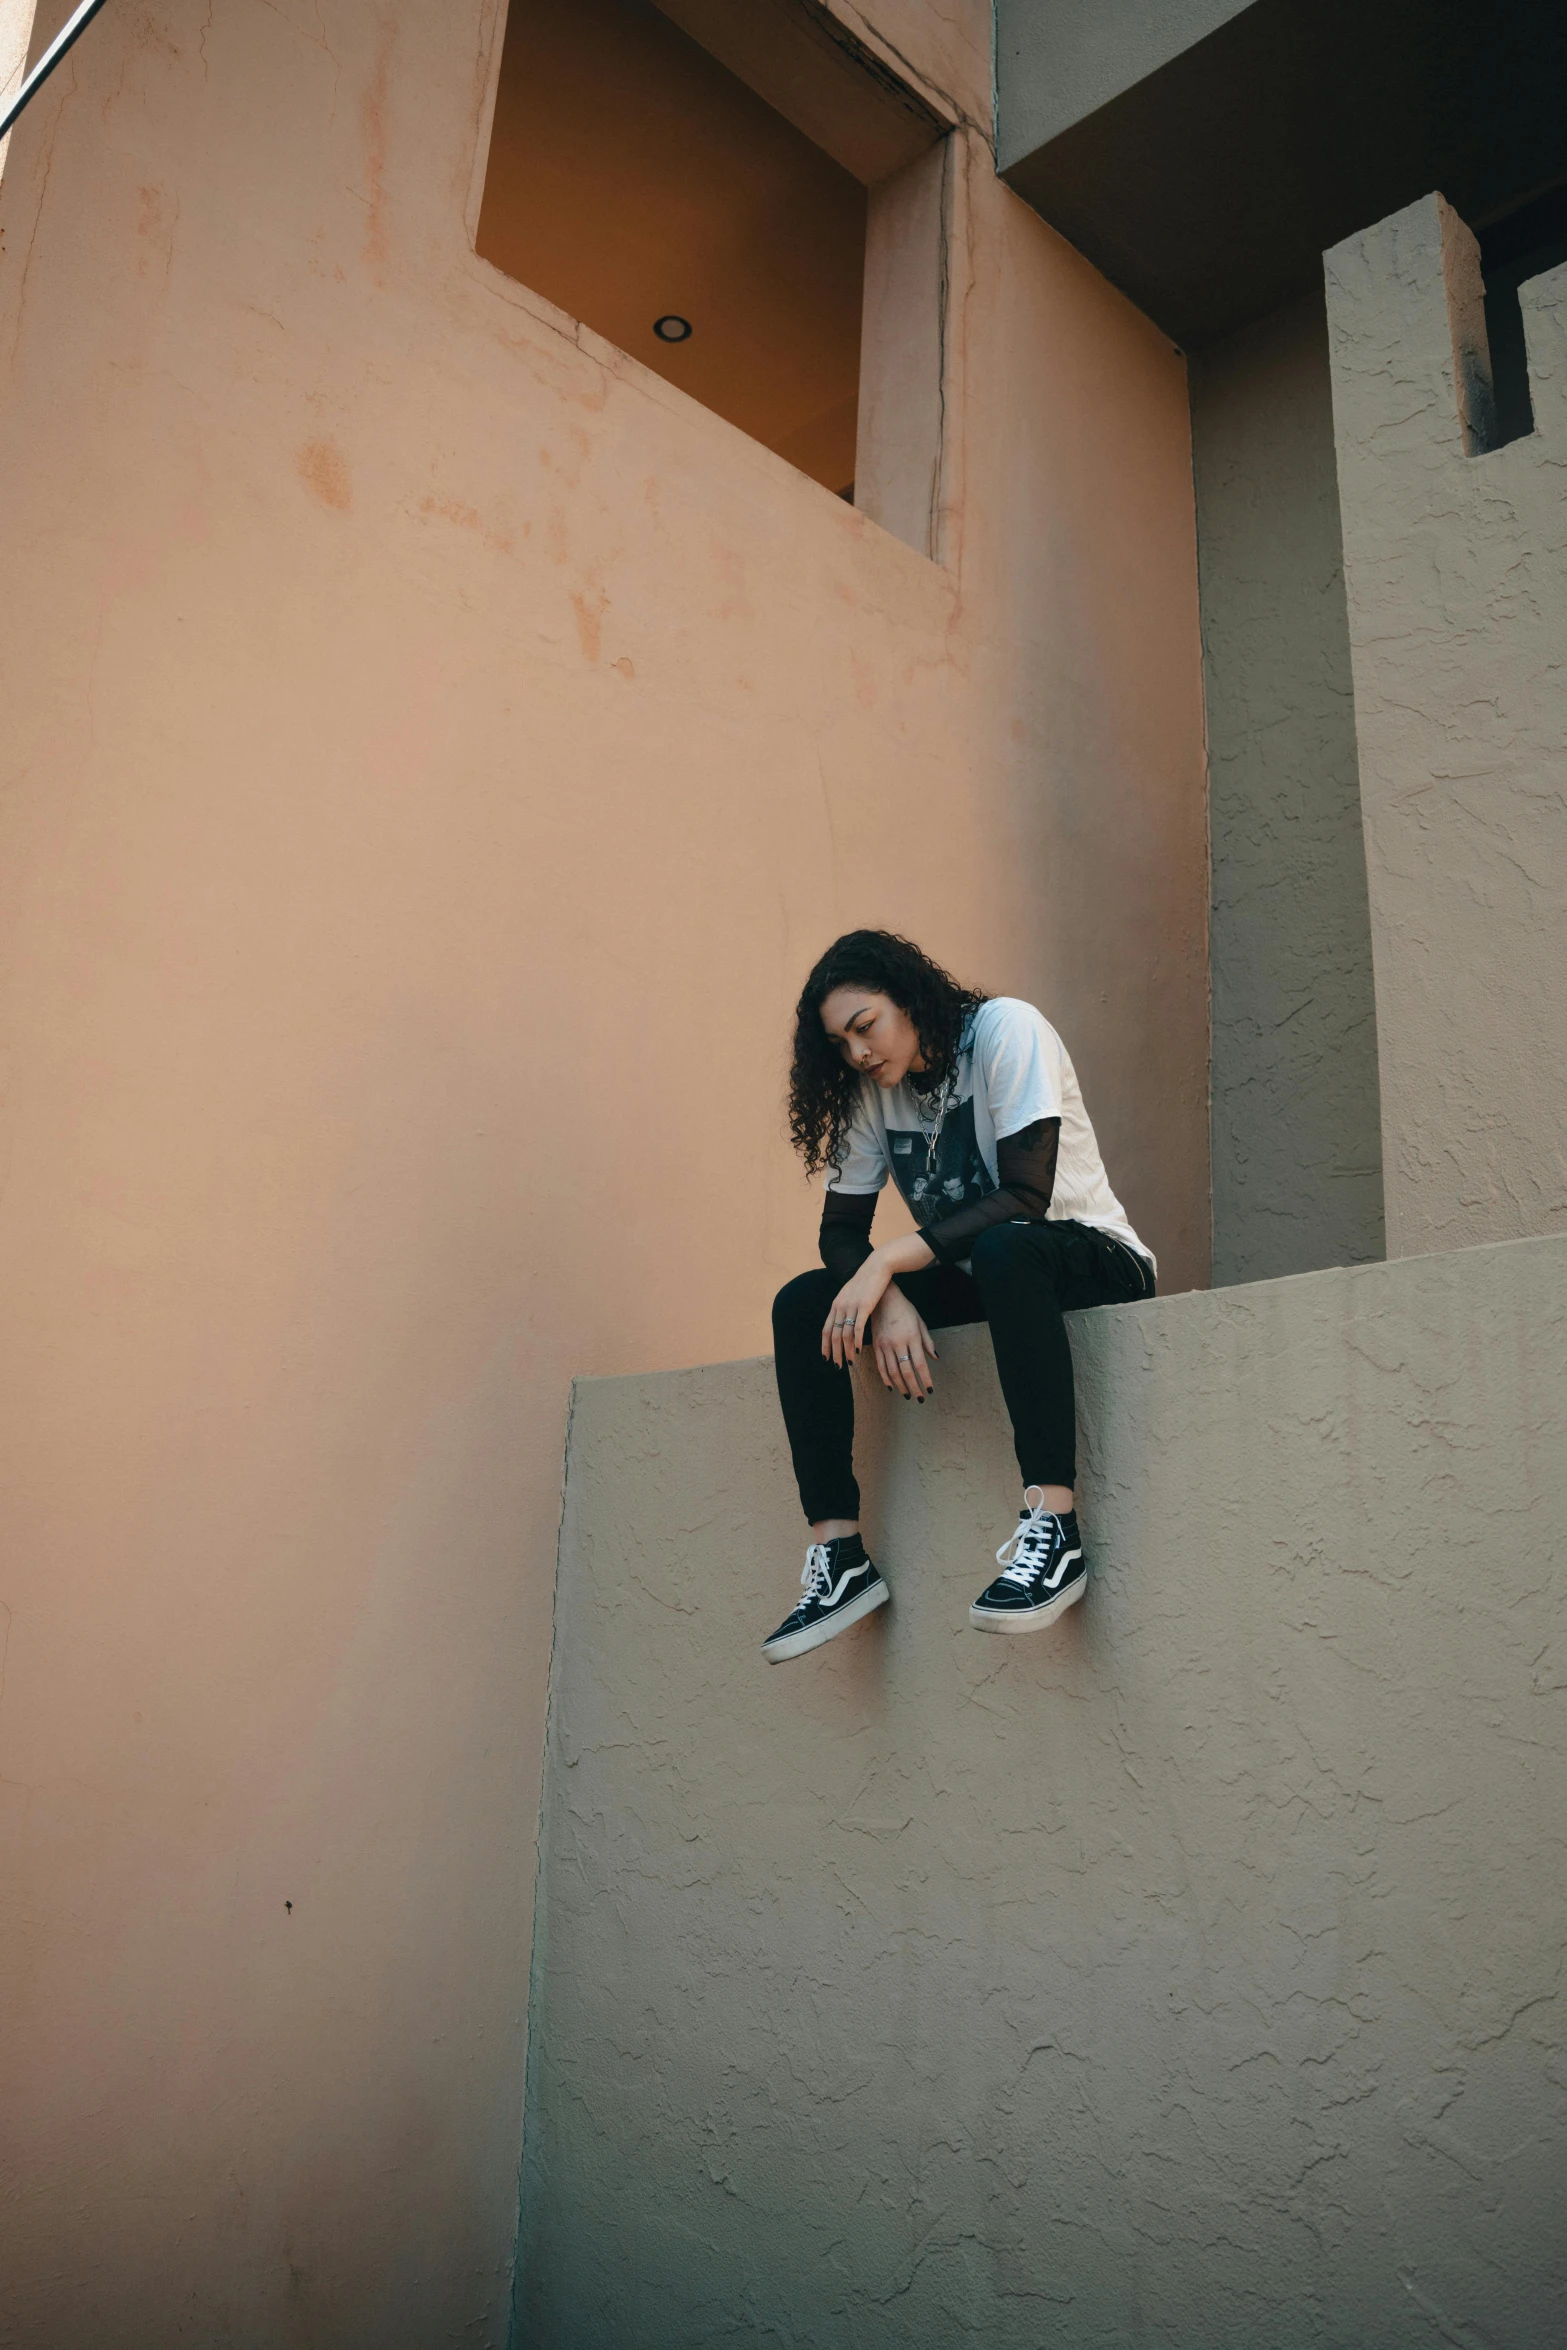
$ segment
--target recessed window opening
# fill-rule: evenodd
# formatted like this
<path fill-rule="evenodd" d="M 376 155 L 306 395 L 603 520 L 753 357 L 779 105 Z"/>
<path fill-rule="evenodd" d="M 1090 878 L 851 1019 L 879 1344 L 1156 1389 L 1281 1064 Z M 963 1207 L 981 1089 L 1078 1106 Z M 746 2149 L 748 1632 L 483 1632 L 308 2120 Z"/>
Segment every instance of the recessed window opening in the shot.
<path fill-rule="evenodd" d="M 511 0 L 477 246 L 482 257 L 537 291 L 835 492 L 854 482 L 867 193 L 861 181 L 647 0 Z"/>
<path fill-rule="evenodd" d="M 931 553 L 941 460 L 946 123 L 820 0 L 510 0 L 476 245 L 481 257 L 553 302 L 925 553 Z"/>
<path fill-rule="evenodd" d="M 1482 230 L 1479 239 L 1484 291 L 1484 320 L 1489 348 L 1495 423 L 1487 445 L 1493 449 L 1529 435 L 1535 430 L 1530 389 L 1528 356 L 1519 287 L 1567 260 L 1567 187 L 1556 187 Z"/>

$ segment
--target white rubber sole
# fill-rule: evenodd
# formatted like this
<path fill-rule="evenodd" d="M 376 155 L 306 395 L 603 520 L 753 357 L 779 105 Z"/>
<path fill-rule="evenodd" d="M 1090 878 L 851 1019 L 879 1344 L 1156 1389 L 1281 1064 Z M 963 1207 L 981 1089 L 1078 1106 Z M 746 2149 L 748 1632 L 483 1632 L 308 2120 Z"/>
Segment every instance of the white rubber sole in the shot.
<path fill-rule="evenodd" d="M 891 1591 L 884 1581 L 880 1581 L 831 1617 L 813 1626 L 784 1638 L 764 1643 L 763 1653 L 770 1663 L 786 1661 L 821 1646 L 887 1602 Z"/>
<path fill-rule="evenodd" d="M 971 1607 L 968 1617 L 972 1626 L 983 1631 L 1007 1634 L 1027 1634 L 1047 1627 L 1084 1596 L 1087 1586 L 1086 1573 L 1055 1599 L 1038 1609 L 1026 1613 L 1016 1612 L 999 1613 Z"/>

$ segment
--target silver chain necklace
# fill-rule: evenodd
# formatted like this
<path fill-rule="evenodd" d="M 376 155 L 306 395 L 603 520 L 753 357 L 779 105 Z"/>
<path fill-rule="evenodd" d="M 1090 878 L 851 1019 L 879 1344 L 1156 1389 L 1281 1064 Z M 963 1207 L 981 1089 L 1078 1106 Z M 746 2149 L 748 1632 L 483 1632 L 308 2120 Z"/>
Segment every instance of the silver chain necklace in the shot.
<path fill-rule="evenodd" d="M 926 1138 L 927 1158 L 927 1176 L 933 1175 L 942 1128 L 956 1095 L 958 1064 L 971 1037 L 974 1014 L 970 1012 L 960 1034 L 952 1065 L 936 1090 L 934 1102 L 934 1125 Z"/>
<path fill-rule="evenodd" d="M 955 1093 L 955 1071 L 949 1071 L 937 1090 L 934 1102 L 934 1124 L 926 1139 L 928 1177 L 934 1173 L 937 1150 L 943 1126 Z"/>

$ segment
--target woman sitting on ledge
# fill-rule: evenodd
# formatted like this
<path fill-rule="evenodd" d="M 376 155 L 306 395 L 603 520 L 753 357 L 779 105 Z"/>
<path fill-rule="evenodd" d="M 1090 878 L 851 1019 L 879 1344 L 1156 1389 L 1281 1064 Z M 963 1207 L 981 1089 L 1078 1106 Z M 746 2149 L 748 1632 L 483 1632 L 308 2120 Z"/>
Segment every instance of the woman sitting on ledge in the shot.
<path fill-rule="evenodd" d="M 917 1402 L 933 1391 L 931 1329 L 988 1321 L 1025 1492 L 1017 1530 L 995 1555 L 1003 1569 L 968 1610 L 975 1628 L 1010 1633 L 1044 1628 L 1081 1597 L 1087 1579 L 1074 1510 L 1076 1409 L 1064 1311 L 1152 1297 L 1156 1266 L 1111 1192 L 1067 1050 L 1034 1006 L 965 989 L 910 942 L 885 931 L 857 931 L 838 939 L 812 970 L 798 1005 L 789 1093 L 791 1134 L 809 1172 L 829 1170 L 819 1238 L 824 1267 L 788 1283 L 774 1301 L 775 1370 L 802 1503 L 811 1531 L 801 1602 L 763 1645 L 772 1662 L 816 1648 L 884 1603 L 890 1593 L 860 1538 L 850 1366 L 868 1346 L 886 1388 Z M 875 1202 L 890 1172 L 921 1229 L 877 1248 L 869 1240 Z"/>

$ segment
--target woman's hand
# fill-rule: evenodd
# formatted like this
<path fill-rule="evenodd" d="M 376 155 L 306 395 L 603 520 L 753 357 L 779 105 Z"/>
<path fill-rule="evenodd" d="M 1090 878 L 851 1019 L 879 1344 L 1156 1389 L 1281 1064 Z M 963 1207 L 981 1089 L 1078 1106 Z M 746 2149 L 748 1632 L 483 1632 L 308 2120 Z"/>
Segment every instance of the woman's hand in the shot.
<path fill-rule="evenodd" d="M 847 1367 L 863 1349 L 868 1339 L 872 1314 L 883 1299 L 892 1275 L 881 1251 L 877 1250 L 863 1263 L 835 1297 L 823 1329 L 821 1353 L 839 1367 Z"/>
<path fill-rule="evenodd" d="M 877 1365 L 884 1384 L 891 1390 L 920 1402 L 934 1389 L 928 1358 L 933 1359 L 937 1353 L 926 1325 L 906 1296 L 894 1286 L 890 1288 L 874 1315 L 873 1343 Z"/>

